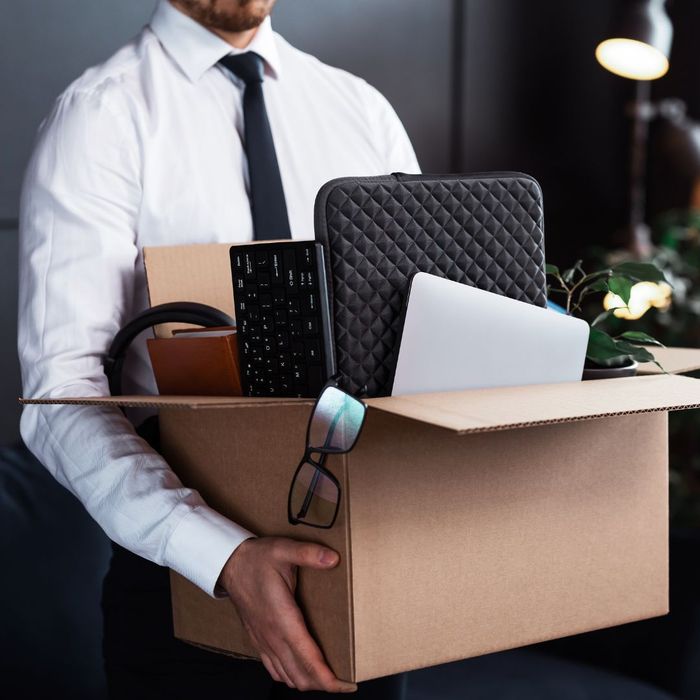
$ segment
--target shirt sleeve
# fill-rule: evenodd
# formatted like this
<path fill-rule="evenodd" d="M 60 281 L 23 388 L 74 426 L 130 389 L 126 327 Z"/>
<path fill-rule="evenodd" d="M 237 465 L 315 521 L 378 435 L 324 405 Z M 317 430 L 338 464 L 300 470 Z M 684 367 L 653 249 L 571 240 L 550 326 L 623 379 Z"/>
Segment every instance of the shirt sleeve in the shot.
<path fill-rule="evenodd" d="M 107 89 L 90 92 L 68 92 L 61 97 L 42 127 L 24 182 L 20 219 L 20 279 L 18 341 L 24 396 L 51 397 L 109 394 L 101 360 L 116 332 L 132 312 L 135 266 L 138 254 L 135 229 L 140 202 L 141 162 L 133 121 L 109 103 Z M 28 405 L 21 417 L 21 434 L 28 447 L 63 486 L 75 494 L 111 539 L 142 557 L 176 570 L 212 596 L 220 573 L 230 555 L 251 533 L 210 509 L 196 491 L 185 488 L 160 455 L 137 436 L 132 425 L 117 408 Z"/>
<path fill-rule="evenodd" d="M 422 172 L 408 135 L 399 117 L 387 99 L 375 88 L 366 83 L 366 105 L 370 123 L 378 149 L 384 160 L 386 173 L 399 172 L 414 174 Z"/>

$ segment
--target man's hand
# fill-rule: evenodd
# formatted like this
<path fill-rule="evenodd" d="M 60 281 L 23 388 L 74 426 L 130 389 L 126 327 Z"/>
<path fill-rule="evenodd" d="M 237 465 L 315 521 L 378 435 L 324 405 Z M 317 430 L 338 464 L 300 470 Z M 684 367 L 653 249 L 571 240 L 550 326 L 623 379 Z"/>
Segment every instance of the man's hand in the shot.
<path fill-rule="evenodd" d="M 284 538 L 265 537 L 243 541 L 229 559 L 221 574 L 220 583 L 225 588 L 254 644 L 260 653 L 262 661 L 272 678 L 299 690 L 320 690 L 330 692 L 354 692 L 357 685 L 338 680 L 327 665 L 319 648 L 308 632 L 301 612 L 295 601 L 296 573 L 299 566 L 320 569 L 332 569 L 338 564 L 339 556 L 335 551 L 319 545 Z"/>

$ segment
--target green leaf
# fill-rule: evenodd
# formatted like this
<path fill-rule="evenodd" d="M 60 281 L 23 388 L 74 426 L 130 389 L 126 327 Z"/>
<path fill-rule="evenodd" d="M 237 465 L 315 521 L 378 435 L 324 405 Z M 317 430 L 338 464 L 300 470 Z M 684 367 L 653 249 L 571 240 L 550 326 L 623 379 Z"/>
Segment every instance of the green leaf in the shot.
<path fill-rule="evenodd" d="M 630 262 L 624 262 L 613 267 L 613 271 L 616 276 L 621 276 L 636 281 L 668 282 L 662 270 L 652 263 Z"/>
<path fill-rule="evenodd" d="M 629 304 L 632 288 L 634 283 L 629 278 L 615 276 L 610 278 L 607 282 L 608 289 L 614 294 L 620 297 L 625 304 Z"/>
<path fill-rule="evenodd" d="M 653 345 L 661 347 L 664 347 L 664 345 L 651 336 L 643 332 L 637 331 L 627 331 L 616 337 L 629 342 L 633 344 Z"/>
<path fill-rule="evenodd" d="M 655 362 L 655 357 L 650 351 L 645 348 L 620 340 L 614 341 L 616 345 L 621 351 L 626 352 L 632 357 L 639 362 Z"/>
<path fill-rule="evenodd" d="M 608 291 L 608 287 L 607 280 L 603 279 L 599 279 L 584 287 L 582 291 L 583 294 L 586 294 L 598 292 Z"/>
<path fill-rule="evenodd" d="M 619 341 L 616 341 L 606 333 L 591 327 L 586 357 L 591 361 L 600 366 L 607 367 L 612 367 L 624 365 L 632 359 L 632 355 L 628 350 L 619 347 Z"/>
<path fill-rule="evenodd" d="M 558 267 L 554 265 L 550 264 L 546 264 L 545 266 L 545 270 L 546 274 L 551 275 L 553 275 L 559 277 L 561 276 L 561 274 Z"/>
<path fill-rule="evenodd" d="M 600 313 L 593 321 L 590 325 L 594 327 L 606 319 L 613 315 L 615 310 L 629 308 L 625 306 L 619 306 L 614 308 L 613 308 Z"/>
<path fill-rule="evenodd" d="M 583 278 L 585 274 L 581 268 L 582 260 L 578 260 L 573 267 L 567 270 L 563 274 L 563 280 L 567 285 L 571 284 L 574 280 L 576 272 L 580 272 Z"/>

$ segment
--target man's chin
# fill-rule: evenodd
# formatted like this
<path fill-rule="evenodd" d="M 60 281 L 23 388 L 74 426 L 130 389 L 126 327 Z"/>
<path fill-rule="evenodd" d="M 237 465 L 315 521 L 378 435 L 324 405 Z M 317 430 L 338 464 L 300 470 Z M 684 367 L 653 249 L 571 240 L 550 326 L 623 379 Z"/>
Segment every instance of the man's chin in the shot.
<path fill-rule="evenodd" d="M 270 13 L 276 0 L 177 0 L 175 4 L 181 6 L 193 18 L 210 29 L 233 33 L 248 31 L 257 28 L 266 18 Z"/>
<path fill-rule="evenodd" d="M 213 17 L 208 25 L 211 28 L 221 31 L 234 33 L 247 31 L 258 27 L 266 18 L 269 14 L 269 12 L 254 14 L 247 14 L 243 17 L 237 16 L 233 17 L 224 15 Z"/>

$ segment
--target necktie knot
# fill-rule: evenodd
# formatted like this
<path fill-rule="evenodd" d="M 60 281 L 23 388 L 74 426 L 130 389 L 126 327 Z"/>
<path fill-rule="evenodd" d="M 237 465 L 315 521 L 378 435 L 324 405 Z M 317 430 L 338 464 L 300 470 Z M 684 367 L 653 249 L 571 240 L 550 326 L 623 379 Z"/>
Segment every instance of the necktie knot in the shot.
<path fill-rule="evenodd" d="M 219 62 L 245 83 L 247 86 L 251 84 L 263 82 L 264 76 L 264 63 L 262 57 L 253 52 L 249 51 L 248 52 L 236 55 L 229 55 L 222 58 Z"/>

